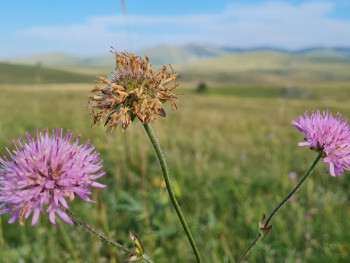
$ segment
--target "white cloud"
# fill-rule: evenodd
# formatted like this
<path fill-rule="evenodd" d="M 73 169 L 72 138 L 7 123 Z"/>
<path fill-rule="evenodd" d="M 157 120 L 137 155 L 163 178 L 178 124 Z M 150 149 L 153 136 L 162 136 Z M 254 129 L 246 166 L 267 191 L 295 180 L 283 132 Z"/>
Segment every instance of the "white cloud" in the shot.
<path fill-rule="evenodd" d="M 121 49 L 137 49 L 162 44 L 174 44 L 201 43 L 219 46 L 250 47 L 266 45 L 293 49 L 316 45 L 331 46 L 350 46 L 350 21 L 331 18 L 329 15 L 335 7 L 332 2 L 308 2 L 298 5 L 282 2 L 267 2 L 260 4 L 229 4 L 223 12 L 210 14 L 174 16 L 154 15 L 130 15 L 126 17 L 122 15 L 96 16 L 88 19 L 86 23 L 67 26 L 59 26 L 55 27 L 49 26 L 36 27 L 17 32 L 15 36 L 23 40 L 41 41 L 52 47 L 52 49 L 76 53 L 104 53 L 108 46 L 113 45 Z"/>
<path fill-rule="evenodd" d="M 257 21 L 266 19 L 271 20 L 281 21 L 290 20 L 295 20 L 301 18 L 318 17 L 322 17 L 333 10 L 334 6 L 333 2 L 306 2 L 302 4 L 296 6 L 286 2 L 267 2 L 260 5 L 234 4 L 235 3 L 229 4 L 227 10 L 224 12 L 228 15 L 232 15 L 237 17 L 243 20 L 257 20 Z"/>

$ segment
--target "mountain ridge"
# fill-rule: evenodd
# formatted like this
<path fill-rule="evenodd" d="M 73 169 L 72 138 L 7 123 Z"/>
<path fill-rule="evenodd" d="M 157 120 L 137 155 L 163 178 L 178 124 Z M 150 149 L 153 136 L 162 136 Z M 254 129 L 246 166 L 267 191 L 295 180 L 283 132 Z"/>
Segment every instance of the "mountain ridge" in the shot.
<path fill-rule="evenodd" d="M 147 55 L 150 59 L 153 65 L 165 65 L 169 64 L 182 65 L 194 63 L 204 59 L 216 57 L 222 57 L 233 54 L 249 53 L 253 52 L 270 51 L 284 54 L 301 55 L 309 57 L 313 57 L 331 59 L 350 60 L 350 47 L 311 47 L 292 51 L 280 48 L 268 47 L 243 48 L 223 47 L 216 47 L 204 45 L 193 45 L 175 46 L 161 45 L 146 49 L 137 51 L 134 53 L 141 56 Z M 2 62 L 27 65 L 34 65 L 41 64 L 45 66 L 73 66 L 96 67 L 115 67 L 114 59 L 111 59 L 112 54 L 108 54 L 99 56 L 93 56 L 85 57 L 67 53 L 57 52 L 46 53 L 3 60 Z"/>

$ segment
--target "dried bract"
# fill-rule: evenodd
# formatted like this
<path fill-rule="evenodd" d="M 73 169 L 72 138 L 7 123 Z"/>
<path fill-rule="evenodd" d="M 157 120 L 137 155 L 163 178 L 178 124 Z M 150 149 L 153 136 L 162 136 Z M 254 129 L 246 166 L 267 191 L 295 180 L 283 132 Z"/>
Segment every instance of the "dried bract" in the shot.
<path fill-rule="evenodd" d="M 124 52 L 113 51 L 116 61 L 116 66 L 115 70 L 107 79 L 103 77 L 98 77 L 95 88 L 91 91 L 92 95 L 88 97 L 88 102 L 87 106 L 93 119 L 93 124 L 100 124 L 104 118 L 107 117 L 104 123 L 108 130 L 115 130 L 120 123 L 123 131 L 127 128 L 137 116 L 144 124 L 157 121 L 157 116 L 166 117 L 163 105 L 166 101 L 170 101 L 173 110 L 177 108 L 176 101 L 178 96 L 172 92 L 178 85 L 176 81 L 178 74 L 170 67 L 171 71 L 165 66 L 159 71 L 155 71 L 151 69 L 151 65 L 147 56 L 143 59 L 130 53 Z"/>

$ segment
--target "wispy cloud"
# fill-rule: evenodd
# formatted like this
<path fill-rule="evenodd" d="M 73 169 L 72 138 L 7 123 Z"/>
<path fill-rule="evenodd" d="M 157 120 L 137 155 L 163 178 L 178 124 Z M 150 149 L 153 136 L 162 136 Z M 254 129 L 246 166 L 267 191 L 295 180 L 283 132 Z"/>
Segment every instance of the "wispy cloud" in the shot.
<path fill-rule="evenodd" d="M 110 44 L 122 49 L 138 49 L 161 44 L 186 44 L 191 43 L 238 47 L 273 46 L 294 49 L 315 45 L 330 46 L 350 46 L 350 21 L 332 18 L 330 14 L 335 7 L 332 2 L 307 2 L 297 5 L 284 2 L 266 2 L 259 4 L 239 4 L 231 3 L 220 13 L 196 15 L 179 15 L 175 16 L 153 15 L 115 15 L 90 17 L 85 23 L 67 26 L 45 26 L 29 28 L 15 33 L 16 37 L 23 40 L 40 41 L 53 49 L 84 54 L 103 53 Z"/>

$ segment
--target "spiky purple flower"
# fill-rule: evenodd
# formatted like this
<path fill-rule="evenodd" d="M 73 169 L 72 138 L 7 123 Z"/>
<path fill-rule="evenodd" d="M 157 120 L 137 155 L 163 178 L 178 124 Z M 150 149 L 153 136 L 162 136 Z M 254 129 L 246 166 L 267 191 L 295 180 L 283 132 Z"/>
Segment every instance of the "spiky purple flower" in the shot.
<path fill-rule="evenodd" d="M 337 176 L 343 173 L 345 169 L 350 171 L 350 128 L 347 124 L 347 119 L 345 116 L 342 120 L 342 115 L 338 112 L 335 116 L 327 110 L 322 112 L 318 110 L 312 113 L 311 117 L 309 117 L 307 112 L 302 116 L 298 117 L 297 121 L 292 121 L 292 124 L 300 131 L 306 134 L 305 138 L 306 142 L 300 142 L 298 146 L 308 146 L 313 149 L 322 154 L 325 162 L 329 163 L 330 167 L 330 174 L 333 176 Z"/>
<path fill-rule="evenodd" d="M 12 215 L 8 223 L 12 223 L 19 219 L 21 225 L 33 213 L 31 224 L 33 227 L 38 221 L 40 213 L 48 212 L 51 223 L 57 225 L 55 218 L 56 214 L 63 220 L 72 225 L 73 223 L 64 210 L 69 208 L 66 199 L 67 197 L 71 202 L 76 195 L 87 201 L 92 202 L 87 195 L 91 194 L 89 187 L 93 187 L 102 188 L 107 186 L 92 181 L 106 174 L 101 171 L 103 161 L 99 157 L 99 153 L 94 151 L 94 146 L 90 145 L 89 141 L 85 144 L 79 145 L 80 135 L 75 142 L 71 144 L 72 134 L 68 131 L 66 136 L 63 136 L 63 129 L 57 129 L 50 134 L 48 128 L 40 132 L 37 129 L 37 134 L 33 139 L 27 132 L 26 135 L 28 142 L 24 144 L 22 138 L 18 139 L 18 143 L 13 142 L 15 148 L 12 153 L 7 147 L 6 149 L 11 158 L 10 160 L 5 156 L 0 159 L 0 214 L 9 213 Z"/>

